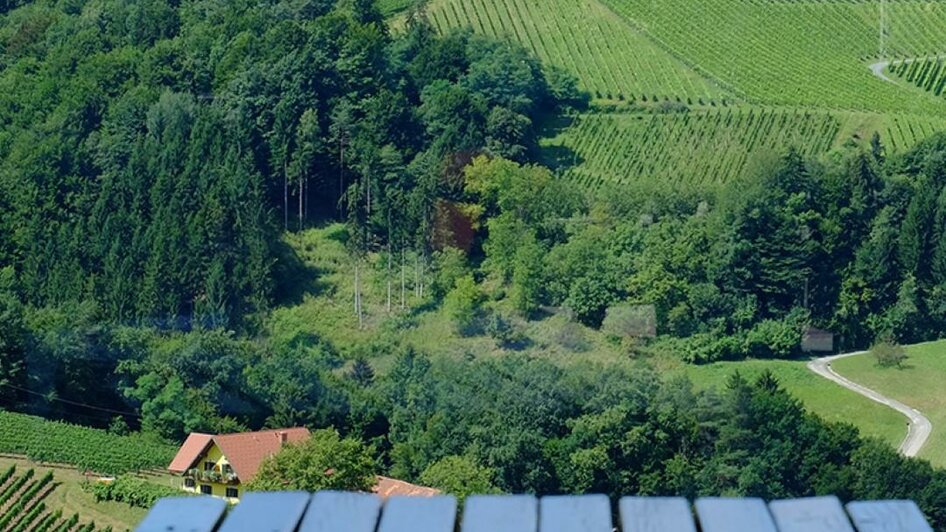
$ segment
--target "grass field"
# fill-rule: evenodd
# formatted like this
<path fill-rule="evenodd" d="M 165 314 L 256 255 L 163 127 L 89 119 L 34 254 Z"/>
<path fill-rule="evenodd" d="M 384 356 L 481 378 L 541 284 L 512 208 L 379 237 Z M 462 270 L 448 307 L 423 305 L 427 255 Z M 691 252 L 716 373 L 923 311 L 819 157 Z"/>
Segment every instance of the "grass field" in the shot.
<path fill-rule="evenodd" d="M 677 370 L 686 374 L 698 388 L 723 387 L 730 376 L 737 371 L 750 380 L 770 369 L 782 384 L 791 394 L 800 399 L 808 410 L 831 422 L 846 422 L 855 425 L 864 436 L 877 437 L 896 448 L 906 435 L 906 423 L 904 417 L 892 410 L 823 379 L 806 368 L 806 361 L 766 360 L 749 360 L 737 362 L 723 362 L 700 366 L 685 366 Z"/>
<path fill-rule="evenodd" d="M 581 87 L 597 99 L 609 100 L 675 97 L 719 101 L 728 95 L 725 91 L 659 47 L 620 17 L 596 0 L 434 0 L 428 7 L 429 19 L 441 31 L 467 26 L 478 33 L 515 40 L 531 51 L 546 64 L 560 67 L 577 75 Z"/>
<path fill-rule="evenodd" d="M 930 419 L 933 427 L 930 438 L 918 456 L 928 459 L 936 466 L 946 467 L 946 396 L 943 392 L 946 381 L 946 340 L 907 347 L 908 359 L 903 369 L 884 369 L 877 366 L 872 356 L 852 357 L 836 361 L 832 365 L 837 372 L 855 381 L 919 410 Z"/>

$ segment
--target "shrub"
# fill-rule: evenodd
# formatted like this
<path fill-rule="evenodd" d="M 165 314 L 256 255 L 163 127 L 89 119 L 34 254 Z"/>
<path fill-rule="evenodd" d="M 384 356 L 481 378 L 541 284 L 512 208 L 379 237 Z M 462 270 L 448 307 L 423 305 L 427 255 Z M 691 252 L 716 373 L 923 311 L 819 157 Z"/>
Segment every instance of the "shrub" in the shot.
<path fill-rule="evenodd" d="M 457 497 L 458 503 L 462 506 L 464 499 L 468 496 L 474 494 L 494 494 L 499 492 L 494 483 L 495 474 L 493 469 L 479 465 L 473 458 L 466 456 L 448 456 L 428 466 L 420 476 L 420 482 L 425 485 L 439 489 Z"/>
<path fill-rule="evenodd" d="M 656 313 L 654 305 L 616 305 L 607 309 L 605 318 L 602 324 L 602 332 L 610 336 L 622 338 L 635 338 L 646 337 L 651 338 L 656 336 Z"/>
<path fill-rule="evenodd" d="M 485 332 L 498 343 L 500 347 L 509 348 L 515 348 L 521 346 L 526 343 L 526 338 L 514 325 L 509 319 L 498 313 L 495 313 L 490 316 L 485 328 Z"/>
<path fill-rule="evenodd" d="M 122 502 L 132 506 L 146 509 L 150 508 L 160 499 L 164 497 L 187 495 L 187 493 L 172 487 L 150 483 L 143 479 L 131 476 L 124 475 L 117 477 L 114 481 L 109 483 L 99 482 L 87 483 L 83 485 L 83 490 L 91 492 L 95 498 L 97 502 L 108 501 Z"/>
<path fill-rule="evenodd" d="M 877 361 L 878 366 L 885 368 L 894 367 L 901 369 L 904 362 L 908 357 L 903 347 L 895 342 L 889 341 L 881 341 L 873 346 L 870 351 Z"/>
<path fill-rule="evenodd" d="M 581 325 L 571 321 L 567 321 L 555 331 L 554 339 L 559 345 L 573 352 L 585 352 L 591 349 L 591 345 L 587 338 Z"/>
<path fill-rule="evenodd" d="M 446 312 L 455 325 L 457 332 L 463 335 L 469 334 L 476 323 L 482 298 L 480 291 L 472 275 L 470 274 L 457 279 L 454 288 L 445 296 L 444 307 Z"/>

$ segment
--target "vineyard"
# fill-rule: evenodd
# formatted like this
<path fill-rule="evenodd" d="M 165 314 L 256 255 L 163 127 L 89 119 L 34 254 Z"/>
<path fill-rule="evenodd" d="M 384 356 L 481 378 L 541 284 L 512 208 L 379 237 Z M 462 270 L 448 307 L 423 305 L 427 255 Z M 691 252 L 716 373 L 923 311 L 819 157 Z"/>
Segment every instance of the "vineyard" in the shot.
<path fill-rule="evenodd" d="M 847 141 L 865 144 L 876 131 L 888 153 L 904 151 L 939 131 L 946 131 L 946 117 L 848 112 L 803 111 L 742 106 L 680 113 L 587 113 L 543 142 L 546 164 L 556 168 L 566 177 L 592 190 L 607 183 L 667 182 L 671 185 L 712 186 L 742 175 L 758 157 L 784 154 L 790 147 L 807 156 L 817 157 Z"/>
<path fill-rule="evenodd" d="M 890 73 L 901 79 L 937 96 L 943 96 L 946 85 L 946 57 L 938 57 L 936 58 L 926 58 L 904 61 L 895 64 L 890 67 Z"/>
<path fill-rule="evenodd" d="M 50 511 L 44 501 L 50 496 L 57 486 L 51 471 L 37 479 L 33 468 L 19 474 L 13 465 L 0 474 L 0 530 L 12 532 L 93 532 L 97 530 L 94 523 L 80 524 L 80 518 L 75 514 L 67 518 L 63 516 L 61 511 Z M 98 530 L 109 531 L 111 527 Z"/>
<path fill-rule="evenodd" d="M 726 92 L 656 46 L 645 36 L 596 0 L 436 0 L 428 7 L 428 15 L 432 23 L 442 32 L 459 27 L 469 27 L 478 33 L 514 39 L 530 50 L 546 64 L 564 69 L 578 76 L 581 87 L 597 99 L 616 100 L 639 100 L 643 98 L 689 98 L 693 100 L 718 101 L 727 96 Z"/>
<path fill-rule="evenodd" d="M 106 474 L 113 474 L 166 467 L 176 452 L 176 447 L 137 435 L 117 436 L 101 430 L 78 426 L 0 410 L 0 453 L 24 455 L 32 461 L 71 464 L 81 469 Z"/>
<path fill-rule="evenodd" d="M 873 76 L 867 64 L 880 53 L 878 32 L 880 17 L 879 2 L 740 0 L 603 0 L 612 8 L 666 49 L 694 64 L 696 68 L 750 101 L 773 104 L 797 105 L 837 109 L 946 114 L 946 102 L 918 91 L 909 91 Z M 888 2 L 887 57 L 910 57 L 930 55 L 946 50 L 946 2 L 902 0 Z"/>

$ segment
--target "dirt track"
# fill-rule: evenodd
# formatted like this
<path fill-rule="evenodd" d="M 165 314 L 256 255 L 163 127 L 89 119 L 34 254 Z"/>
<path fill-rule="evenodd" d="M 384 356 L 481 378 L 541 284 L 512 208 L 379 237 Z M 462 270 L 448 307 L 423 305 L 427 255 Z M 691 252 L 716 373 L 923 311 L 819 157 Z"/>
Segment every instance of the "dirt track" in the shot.
<path fill-rule="evenodd" d="M 932 430 L 931 422 L 919 411 L 900 402 L 889 398 L 864 386 L 856 383 L 834 371 L 830 364 L 837 359 L 867 354 L 864 352 L 856 352 L 814 359 L 807 364 L 808 368 L 819 375 L 872 400 L 898 411 L 909 419 L 907 435 L 898 449 L 901 454 L 908 457 L 916 456 L 925 444 Z"/>

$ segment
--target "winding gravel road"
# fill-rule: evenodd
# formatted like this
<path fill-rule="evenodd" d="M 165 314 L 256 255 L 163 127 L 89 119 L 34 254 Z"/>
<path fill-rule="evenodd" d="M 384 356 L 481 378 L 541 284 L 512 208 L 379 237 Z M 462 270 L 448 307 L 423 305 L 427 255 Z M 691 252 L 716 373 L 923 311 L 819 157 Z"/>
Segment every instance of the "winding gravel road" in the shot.
<path fill-rule="evenodd" d="M 839 359 L 866 354 L 866 352 L 850 353 L 825 357 L 812 360 L 806 365 L 809 369 L 819 375 L 872 400 L 898 411 L 909 419 L 907 435 L 898 449 L 901 454 L 908 457 L 915 457 L 925 444 L 932 430 L 931 422 L 919 411 L 900 402 L 886 397 L 835 372 L 831 366 L 832 362 Z"/>

